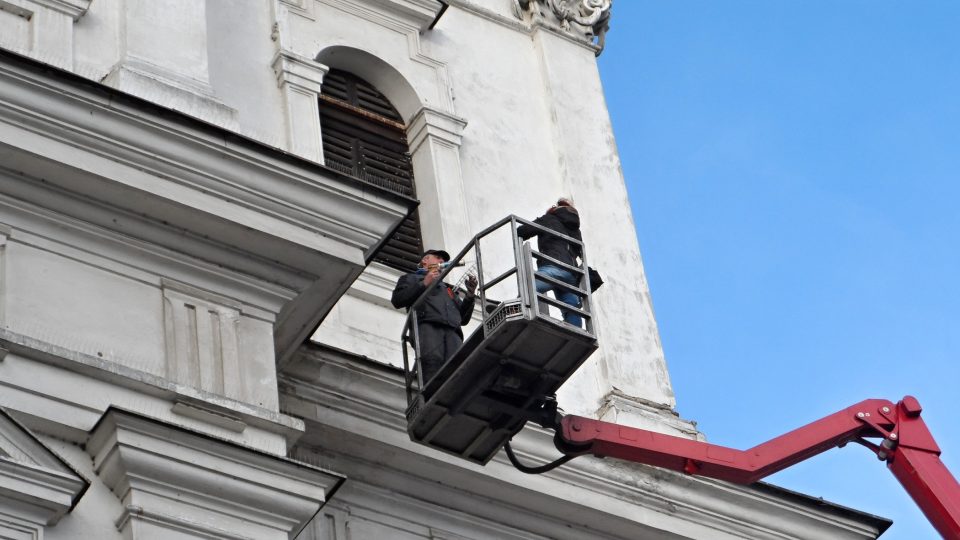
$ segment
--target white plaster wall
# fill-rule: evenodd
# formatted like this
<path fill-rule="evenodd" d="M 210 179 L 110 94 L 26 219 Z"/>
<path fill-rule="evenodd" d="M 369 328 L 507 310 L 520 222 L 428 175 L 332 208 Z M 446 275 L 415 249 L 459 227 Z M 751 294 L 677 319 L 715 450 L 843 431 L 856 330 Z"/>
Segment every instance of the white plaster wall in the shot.
<path fill-rule="evenodd" d="M 169 377 L 168 367 L 175 362 L 174 353 L 167 345 L 162 279 L 171 277 L 202 283 L 197 274 L 170 267 L 155 267 L 156 258 L 120 248 L 101 239 L 74 237 L 74 245 L 49 240 L 19 228 L 8 238 L 3 255 L 3 328 L 23 336 L 160 377 Z M 234 376 L 241 386 L 241 392 L 226 392 L 228 397 L 273 410 L 278 409 L 272 320 L 242 314 L 238 319 L 237 367 L 224 373 L 228 378 Z M 201 387 L 198 381 L 182 380 L 176 382 Z"/>
<path fill-rule="evenodd" d="M 283 148 L 285 143 L 284 138 L 285 120 L 281 112 L 281 95 L 270 65 L 277 46 L 271 39 L 272 23 L 271 1 L 245 1 L 239 10 L 237 0 L 207 0 L 207 18 L 210 84 L 221 101 L 236 111 L 240 132 L 274 147 Z"/>
<path fill-rule="evenodd" d="M 607 284 L 595 297 L 598 310 L 598 336 L 601 348 L 593 364 L 604 391 L 617 390 L 627 395 L 671 406 L 675 405 L 655 321 L 615 142 L 595 61 L 582 53 L 582 48 L 547 32 L 540 31 L 535 36 L 535 45 L 542 58 L 544 85 L 550 109 L 563 193 L 571 194 L 581 209 L 584 236 L 590 263 L 603 271 Z"/>
<path fill-rule="evenodd" d="M 94 470 L 91 458 L 79 445 L 43 435 L 40 440 L 69 463 L 85 478 L 92 482 L 73 511 L 60 520 L 55 527 L 48 527 L 44 532 L 44 540 L 76 540 L 80 539 L 119 540 L 124 538 L 109 519 L 97 519 L 98 516 L 118 516 L 123 512 L 120 500 L 99 478 Z"/>
<path fill-rule="evenodd" d="M 20 52 L 26 52 L 28 49 L 27 45 L 30 43 L 31 31 L 30 21 L 22 15 L 11 10 L 0 10 L 0 24 L 5 31 L 0 32 L 0 46 Z"/>
<path fill-rule="evenodd" d="M 465 193 L 469 203 L 469 220 L 474 229 L 488 225 L 509 213 L 516 213 L 531 218 L 538 216 L 555 201 L 562 187 L 557 166 L 547 100 L 540 75 L 540 67 L 528 36 L 475 15 L 451 8 L 429 40 L 431 47 L 448 65 L 455 85 L 457 113 L 468 121 L 461 150 Z M 445 216 L 447 220 L 460 216 Z"/>
<path fill-rule="evenodd" d="M 561 195 L 572 195 L 580 207 L 589 258 L 609 282 L 595 298 L 601 348 L 562 391 L 563 404 L 571 413 L 596 414 L 610 406 L 611 395 L 669 408 L 675 405 L 658 335 L 593 50 L 586 45 L 515 19 L 512 0 L 455 1 L 432 31 L 382 1 L 334 0 L 243 2 L 208 0 L 202 9 L 184 9 L 183 0 L 132 0 L 130 7 L 121 2 L 95 2 L 75 24 L 76 71 L 93 78 L 109 75 L 106 81 L 183 110 L 278 147 L 289 149 L 284 99 L 271 64 L 279 49 L 310 61 L 339 46 L 361 51 L 369 56 L 327 56 L 332 63 L 347 57 L 354 63 L 340 66 L 372 79 L 411 123 L 422 106 L 467 123 L 462 132 L 418 145 L 414 157 L 415 173 L 420 179 L 421 216 L 428 244 L 455 252 L 475 232 L 510 213 L 534 219 Z M 380 271 L 378 290 L 350 294 L 326 320 L 315 339 L 385 362 L 399 364 L 400 319 L 388 304 L 389 289 L 398 274 Z M 126 84 L 116 76 L 117 65 L 148 52 L 159 69 L 156 94 L 144 89 L 144 78 Z M 169 87 L 185 79 L 209 84 L 200 101 L 186 103 Z M 490 262 L 507 259 L 506 245 L 501 254 L 485 253 Z M 174 24 L 176 31 L 156 31 Z"/>
<path fill-rule="evenodd" d="M 161 298 L 156 287 L 113 273 L 108 269 L 81 263 L 62 254 L 48 252 L 17 242 L 10 242 L 7 247 L 6 262 L 6 329 L 66 348 L 120 363 L 157 375 L 164 375 L 165 361 Z"/>

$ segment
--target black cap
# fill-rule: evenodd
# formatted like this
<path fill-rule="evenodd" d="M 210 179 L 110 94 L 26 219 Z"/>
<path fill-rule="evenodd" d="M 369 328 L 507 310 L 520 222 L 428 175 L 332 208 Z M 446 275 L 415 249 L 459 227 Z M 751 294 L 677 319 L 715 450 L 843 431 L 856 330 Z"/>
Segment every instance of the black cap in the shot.
<path fill-rule="evenodd" d="M 442 250 L 428 250 L 423 253 L 423 255 L 421 256 L 432 255 L 436 256 L 440 258 L 445 262 L 450 262 L 450 255 L 446 251 Z"/>

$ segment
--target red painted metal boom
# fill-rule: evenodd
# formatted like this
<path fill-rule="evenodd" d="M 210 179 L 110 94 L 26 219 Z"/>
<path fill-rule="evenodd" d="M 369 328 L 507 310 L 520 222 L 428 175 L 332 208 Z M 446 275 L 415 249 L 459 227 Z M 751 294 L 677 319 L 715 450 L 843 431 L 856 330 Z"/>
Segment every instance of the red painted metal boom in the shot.
<path fill-rule="evenodd" d="M 576 416 L 563 416 L 556 438 L 557 447 L 568 456 L 590 454 L 602 457 L 612 457 L 743 484 L 748 484 L 834 447 L 856 442 L 869 448 L 883 460 L 940 534 L 947 539 L 960 540 L 960 485 L 939 459 L 940 450 L 920 416 L 921 408 L 916 398 L 909 396 L 897 403 L 876 399 L 867 400 L 752 448 L 743 451 Z M 866 438 L 881 438 L 879 443 L 868 442 Z"/>

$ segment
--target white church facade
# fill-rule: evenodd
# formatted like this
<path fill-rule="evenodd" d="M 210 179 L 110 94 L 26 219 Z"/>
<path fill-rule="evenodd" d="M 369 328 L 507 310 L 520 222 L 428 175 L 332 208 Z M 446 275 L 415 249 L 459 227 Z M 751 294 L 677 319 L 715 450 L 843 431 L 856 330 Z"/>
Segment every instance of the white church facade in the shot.
<path fill-rule="evenodd" d="M 557 395 L 565 412 L 700 440 L 695 424 L 678 417 L 595 59 L 616 16 L 608 0 L 0 0 L 0 539 L 92 540 L 281 539 L 321 540 L 748 539 L 866 539 L 881 536 L 890 521 L 765 484 L 744 487 L 625 462 L 582 457 L 541 476 L 521 474 L 501 453 L 483 467 L 414 443 L 407 436 L 400 334 L 405 314 L 389 304 L 394 283 L 428 248 L 458 251 L 480 230 L 509 214 L 535 218 L 560 196 L 571 197 L 580 209 L 588 258 L 607 282 L 593 299 L 598 349 Z M 513 439 L 513 448 L 528 462 L 541 464 L 557 458 L 550 431 L 529 425 Z"/>

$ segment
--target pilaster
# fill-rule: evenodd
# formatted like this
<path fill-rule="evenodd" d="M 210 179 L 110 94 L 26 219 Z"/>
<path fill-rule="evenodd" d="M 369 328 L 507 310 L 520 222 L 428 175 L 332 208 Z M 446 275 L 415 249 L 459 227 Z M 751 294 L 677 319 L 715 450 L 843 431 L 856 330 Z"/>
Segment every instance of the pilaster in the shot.
<path fill-rule="evenodd" d="M 236 111 L 222 103 L 217 97 L 211 84 L 209 70 L 206 2 L 191 0 L 126 0 L 120 15 L 120 40 L 119 61 L 101 81 L 107 85 L 234 131 L 238 130 Z"/>
<path fill-rule="evenodd" d="M 442 247 L 454 251 L 465 244 L 473 235 L 465 191 L 459 151 L 464 130 L 467 124 L 465 120 L 452 114 L 424 106 L 409 123 L 408 136 L 416 177 L 417 197 L 421 202 L 421 208 L 435 210 L 420 213 L 421 226 L 424 244 L 428 248 Z"/>
<path fill-rule="evenodd" d="M 318 100 L 321 93 L 324 76 L 329 71 L 329 67 L 281 48 L 275 55 L 271 64 L 283 96 L 287 130 L 287 147 L 292 153 L 319 163 L 324 163 L 318 104 Z"/>
<path fill-rule="evenodd" d="M 610 135 L 612 129 L 594 56 L 581 46 L 552 32 L 534 32 L 533 43 L 539 57 L 544 95 L 548 107 L 552 142 L 544 145 L 544 151 L 552 151 L 556 157 L 562 193 L 554 194 L 572 196 L 580 210 L 587 262 L 599 270 L 608 283 L 593 296 L 600 348 L 559 393 L 561 405 L 571 413 L 595 417 L 602 414 L 621 423 L 693 438 L 695 429 L 672 412 L 675 400 L 660 340 L 641 257 L 616 146 Z M 612 231 L 630 233 L 612 235 Z"/>
<path fill-rule="evenodd" d="M 35 58 L 49 64 L 66 69 L 73 69 L 73 25 L 87 13 L 91 0 L 3 0 L 0 4 L 0 45 Z"/>

